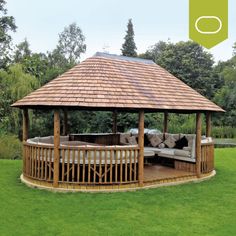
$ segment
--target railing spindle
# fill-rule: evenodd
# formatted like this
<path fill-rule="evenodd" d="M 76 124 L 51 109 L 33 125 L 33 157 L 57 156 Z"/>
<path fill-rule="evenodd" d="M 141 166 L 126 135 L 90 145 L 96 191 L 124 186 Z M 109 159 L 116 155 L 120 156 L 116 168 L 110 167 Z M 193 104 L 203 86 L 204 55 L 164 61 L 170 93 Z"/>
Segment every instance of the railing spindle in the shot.
<path fill-rule="evenodd" d="M 127 182 L 127 173 L 128 171 L 127 168 L 128 170 L 127 165 L 127 152 L 131 152 L 128 150 L 123 151 L 125 152 L 125 182 Z"/>
<path fill-rule="evenodd" d="M 46 149 L 45 152 L 46 152 L 45 155 L 46 153 L 45 158 L 45 164 L 44 162 L 45 166 L 45 172 L 44 179 L 47 180 L 47 168 L 48 170 L 47 166 L 48 160 L 48 155 L 49 149 Z"/>
<path fill-rule="evenodd" d="M 82 178 L 82 182 L 85 183 L 85 156 L 87 153 L 86 154 L 84 149 L 83 152 L 83 167 Z M 88 150 L 88 152 L 89 152 L 89 151 Z"/>
<path fill-rule="evenodd" d="M 102 152 L 100 149 L 99 154 L 99 183 L 103 182 L 102 181 Z"/>
<path fill-rule="evenodd" d="M 67 182 L 69 182 L 70 168 L 70 149 L 66 150 L 68 151 L 67 160 Z"/>
<path fill-rule="evenodd" d="M 90 183 L 90 181 L 91 175 L 90 177 L 91 173 L 91 152 L 88 152 L 88 183 Z"/>
<path fill-rule="evenodd" d="M 115 181 L 117 184 L 118 180 L 117 182 L 118 177 L 118 173 L 116 172 L 118 172 L 117 163 L 117 155 L 118 151 L 116 149 L 114 153 L 115 157 Z"/>
<path fill-rule="evenodd" d="M 52 149 L 50 149 L 50 153 L 49 164 L 49 179 L 51 182 L 52 178 Z"/>
<path fill-rule="evenodd" d="M 72 182 L 76 181 L 75 180 L 74 178 L 75 176 L 75 149 L 73 149 L 72 152 Z"/>
<path fill-rule="evenodd" d="M 123 173 L 123 150 L 119 150 L 120 156 L 120 182 L 121 184 L 123 180 L 122 179 L 123 175 L 122 177 Z"/>
<path fill-rule="evenodd" d="M 113 157 L 114 151 L 112 150 L 110 150 L 110 183 L 114 182 L 112 181 L 113 177 L 112 179 L 113 165 Z"/>
<path fill-rule="evenodd" d="M 96 153 L 94 150 L 93 154 L 94 152 L 94 169 L 93 182 L 96 183 Z"/>
<path fill-rule="evenodd" d="M 62 150 L 62 174 L 61 181 L 64 181 L 65 169 L 65 152 L 66 152 L 64 148 Z"/>
<path fill-rule="evenodd" d="M 129 175 L 129 181 L 132 181 L 132 154 L 133 152 L 135 156 L 135 151 L 131 150 L 130 152 L 129 150 L 129 158 L 130 156 L 129 167 L 130 172 Z"/>
<path fill-rule="evenodd" d="M 104 177 L 104 182 L 107 183 L 107 152 L 109 151 L 105 150 L 105 164 Z"/>
<path fill-rule="evenodd" d="M 38 161 L 37 166 L 38 164 L 37 174 L 37 178 L 40 178 L 40 152 L 41 150 L 40 149 L 42 148 L 38 147 Z"/>

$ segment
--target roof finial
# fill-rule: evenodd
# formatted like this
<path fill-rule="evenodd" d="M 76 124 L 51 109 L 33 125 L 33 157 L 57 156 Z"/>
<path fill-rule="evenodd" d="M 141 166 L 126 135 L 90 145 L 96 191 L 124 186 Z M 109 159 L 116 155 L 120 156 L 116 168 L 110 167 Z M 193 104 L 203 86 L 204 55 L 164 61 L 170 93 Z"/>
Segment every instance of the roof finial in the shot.
<path fill-rule="evenodd" d="M 110 48 L 109 44 L 104 44 L 102 50 L 103 48 L 103 53 L 108 53 L 109 55 L 109 50 L 108 49 Z"/>

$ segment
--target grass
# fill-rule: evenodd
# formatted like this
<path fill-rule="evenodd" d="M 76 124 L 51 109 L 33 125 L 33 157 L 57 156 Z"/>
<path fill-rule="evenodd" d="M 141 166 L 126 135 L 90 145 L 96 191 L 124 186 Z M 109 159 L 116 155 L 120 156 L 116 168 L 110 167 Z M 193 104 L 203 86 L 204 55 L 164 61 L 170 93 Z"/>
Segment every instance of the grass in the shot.
<path fill-rule="evenodd" d="M 0 235 L 165 235 L 205 235 L 236 235 L 236 149 L 216 149 L 216 167 L 217 175 L 210 180 L 195 184 L 187 184 L 179 186 L 165 187 L 154 189 L 122 193 L 110 193 L 106 194 L 102 193 L 95 194 L 87 193 L 55 193 L 34 189 L 30 189 L 20 182 L 19 178 L 21 171 L 22 162 L 18 160 L 0 160 Z"/>

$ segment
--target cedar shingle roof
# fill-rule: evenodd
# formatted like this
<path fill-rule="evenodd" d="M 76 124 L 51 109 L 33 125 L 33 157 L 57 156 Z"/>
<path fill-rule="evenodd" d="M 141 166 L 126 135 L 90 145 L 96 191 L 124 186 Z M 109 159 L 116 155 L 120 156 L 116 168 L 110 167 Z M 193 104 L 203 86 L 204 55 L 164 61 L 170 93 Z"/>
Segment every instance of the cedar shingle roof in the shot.
<path fill-rule="evenodd" d="M 161 110 L 184 111 L 223 111 L 221 108 L 210 101 L 191 88 L 162 68 L 153 62 L 149 60 L 119 56 L 101 53 L 98 53 L 94 56 L 87 59 L 60 76 L 13 104 L 14 107 L 63 107 L 74 107 L 100 109 L 130 109 Z"/>

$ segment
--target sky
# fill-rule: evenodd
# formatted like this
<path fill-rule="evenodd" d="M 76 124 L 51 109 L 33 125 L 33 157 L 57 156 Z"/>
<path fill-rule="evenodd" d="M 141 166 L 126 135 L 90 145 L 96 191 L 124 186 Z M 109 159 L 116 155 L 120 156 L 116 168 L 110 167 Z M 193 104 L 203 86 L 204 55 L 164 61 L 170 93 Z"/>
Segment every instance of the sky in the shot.
<path fill-rule="evenodd" d="M 142 53 L 160 40 L 176 42 L 189 40 L 188 31 L 188 12 L 189 0 L 7 0 L 8 15 L 12 15 L 15 19 L 18 28 L 16 33 L 12 34 L 14 44 L 22 42 L 26 37 L 30 44 L 30 47 L 33 52 L 45 52 L 53 50 L 56 46 L 58 41 L 58 34 L 63 31 L 64 27 L 74 22 L 81 28 L 84 35 L 85 35 L 87 48 L 86 53 L 81 56 L 81 60 L 94 55 L 98 51 L 107 51 L 113 54 L 121 54 L 121 46 L 124 41 L 125 32 L 127 28 L 128 19 L 131 18 L 134 25 L 135 39 L 138 53 Z M 232 48 L 233 44 L 236 40 L 236 0 L 229 0 L 229 35 L 228 39 L 208 51 L 212 53 L 216 62 L 220 60 L 223 61 L 229 59 L 232 55 Z"/>

